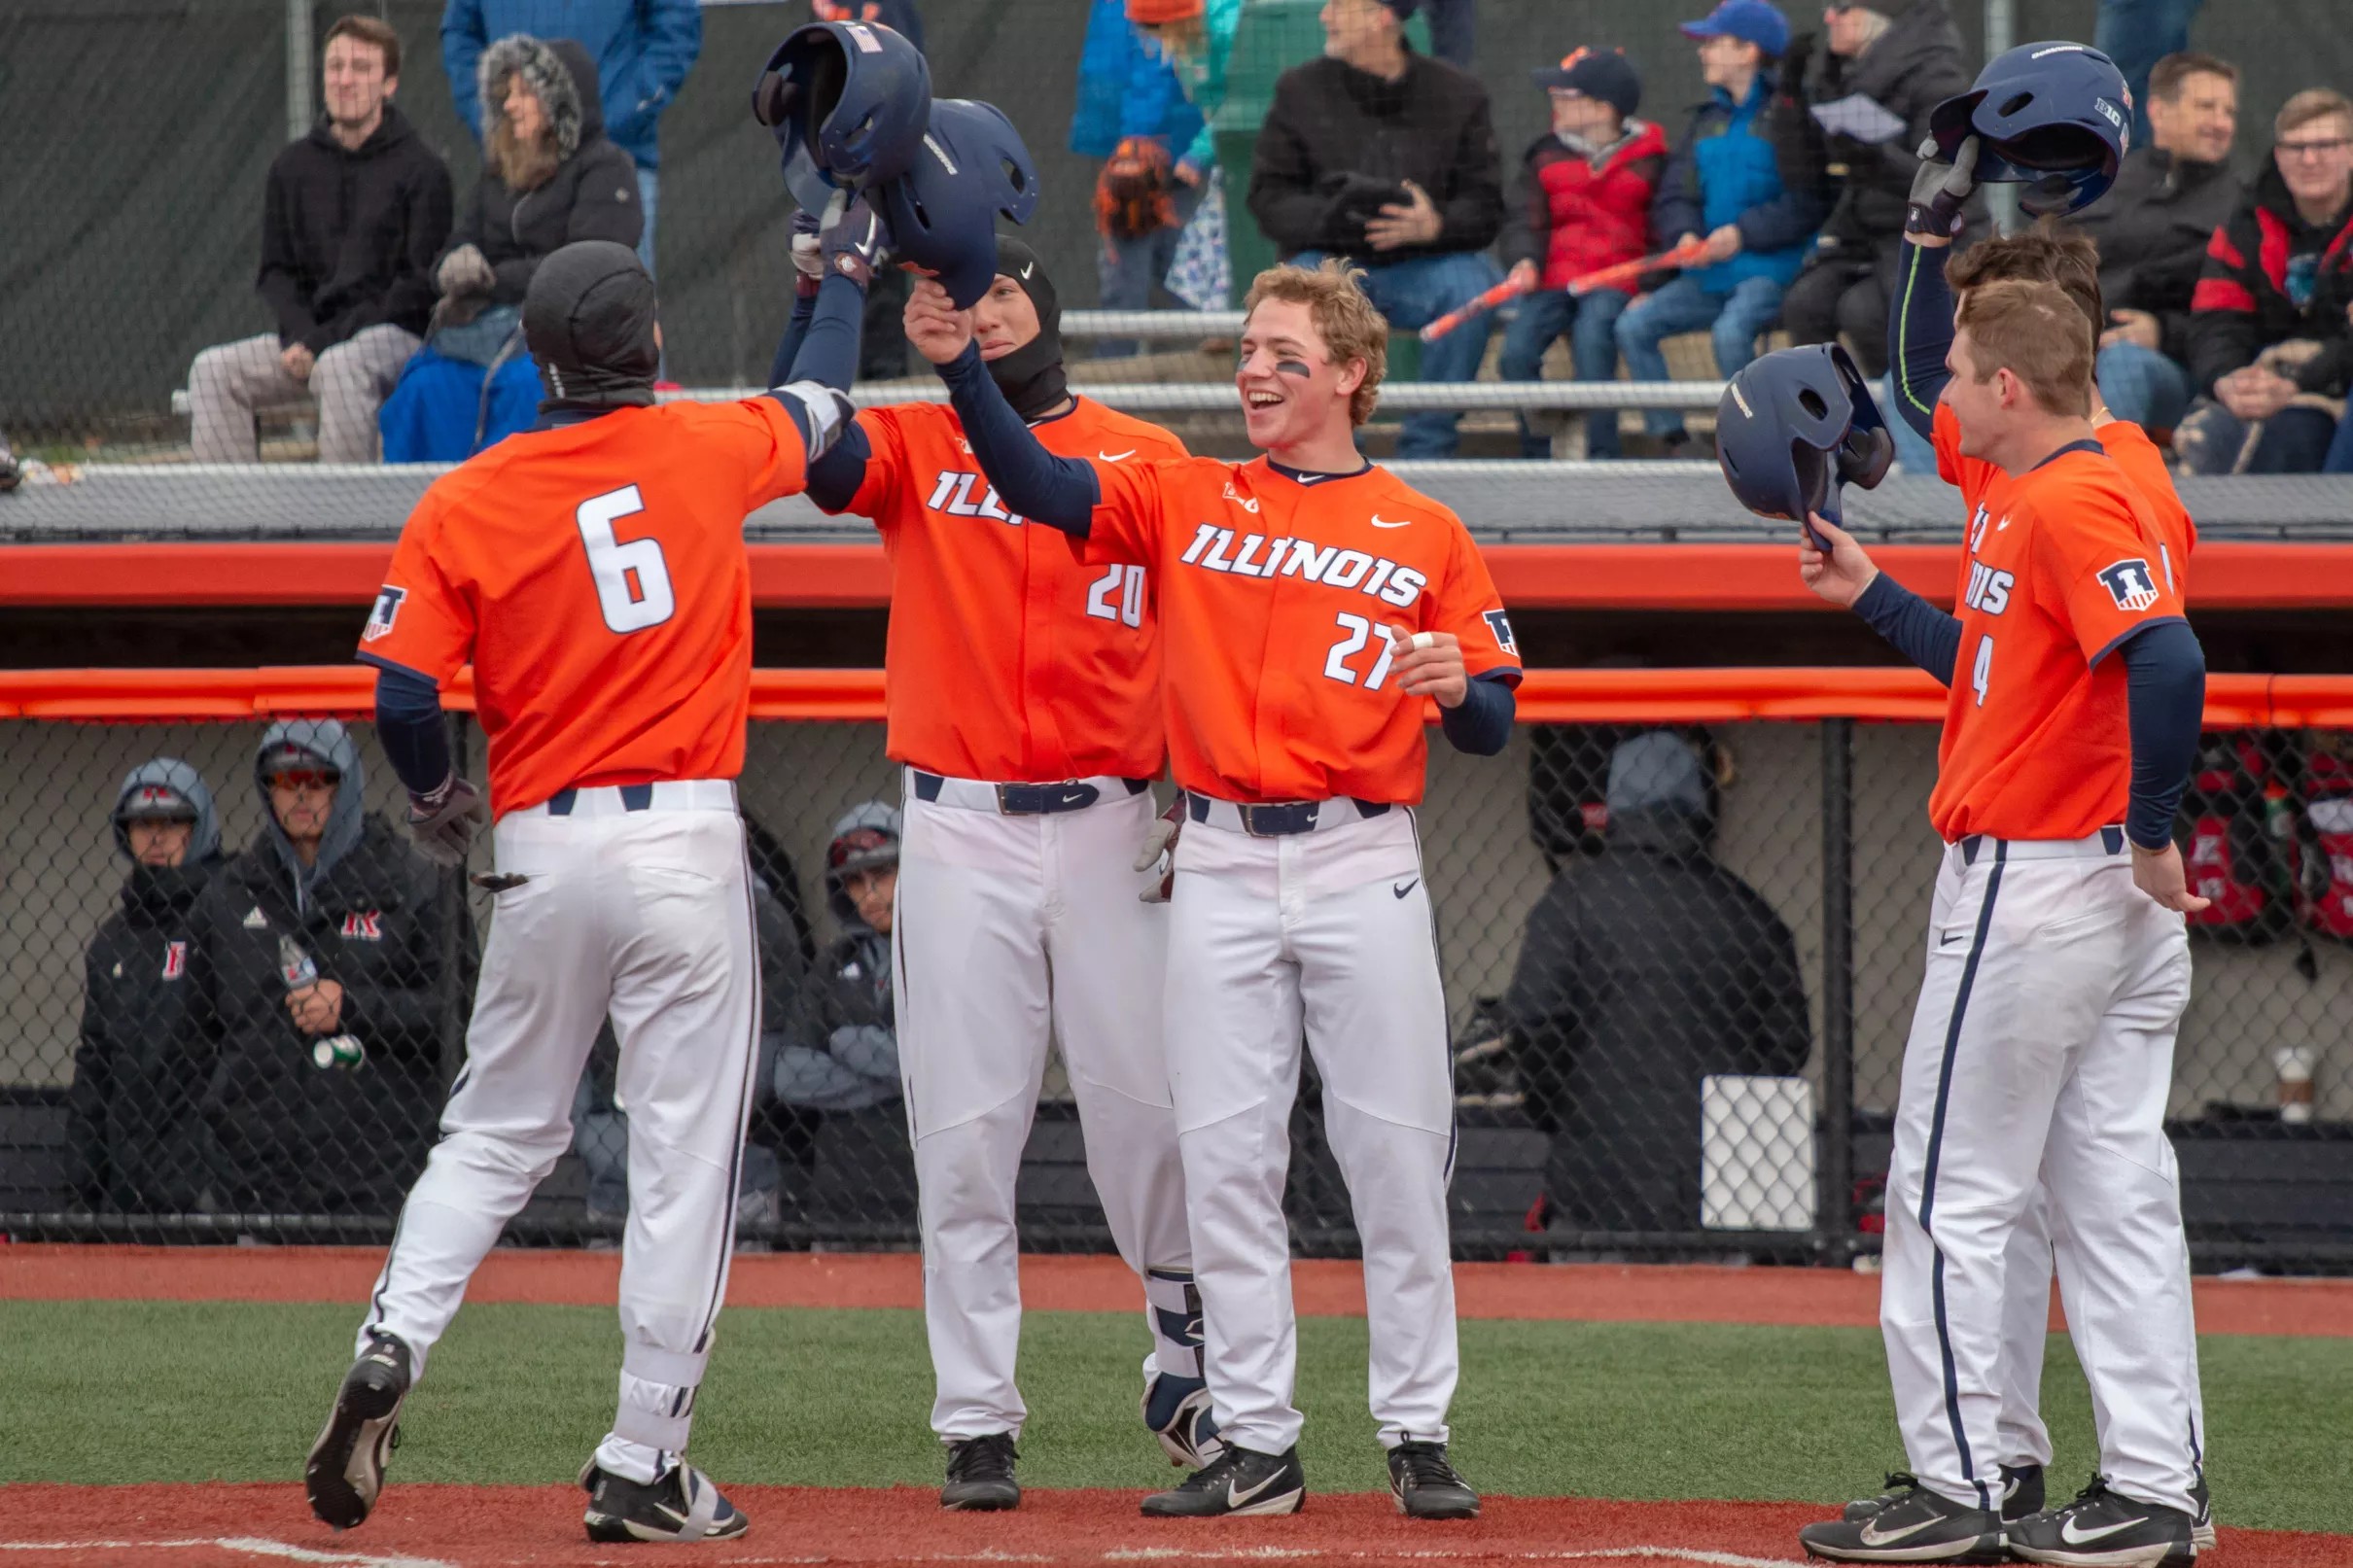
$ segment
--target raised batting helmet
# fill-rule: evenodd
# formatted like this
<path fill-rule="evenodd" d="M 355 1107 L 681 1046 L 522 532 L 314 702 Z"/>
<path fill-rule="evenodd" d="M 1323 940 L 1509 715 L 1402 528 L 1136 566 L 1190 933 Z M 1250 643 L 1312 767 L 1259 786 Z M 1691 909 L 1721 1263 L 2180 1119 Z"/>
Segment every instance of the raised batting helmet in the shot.
<path fill-rule="evenodd" d="M 1039 178 L 1025 144 L 1007 118 L 989 103 L 941 98 L 931 103 L 930 123 L 915 163 L 882 192 L 896 255 L 939 279 L 958 309 L 968 308 L 986 294 L 997 269 L 995 223 L 999 217 L 1024 225 L 1036 207 Z"/>
<path fill-rule="evenodd" d="M 1719 465 L 1733 493 L 1745 508 L 1762 516 L 1804 522 L 1809 511 L 1841 524 L 1840 486 L 1847 482 L 1872 489 L 1883 478 L 1893 459 L 1894 441 L 1860 373 L 1843 347 L 1825 344 L 1784 349 L 1762 356 L 1733 377 L 1719 404 L 1717 433 Z"/>
<path fill-rule="evenodd" d="M 916 157 L 931 105 L 929 66 L 915 46 L 893 29 L 875 22 L 813 22 L 795 30 L 774 51 L 754 88 L 754 116 L 776 135 L 785 156 L 789 181 L 794 152 L 803 149 L 825 180 L 835 187 L 860 191 L 901 174 Z"/>
<path fill-rule="evenodd" d="M 1987 63 L 1969 91 L 1944 100 L 1931 112 L 1930 130 L 1939 157 L 1949 161 L 1963 140 L 1974 133 L 1982 142 L 1975 173 L 1979 183 L 2026 183 L 2036 187 L 2024 203 L 2035 213 L 2068 213 L 2091 204 L 2112 186 L 2128 144 L 2129 95 L 2120 71 L 2107 54 L 2086 45 L 2056 41 L 2024 45 L 2006 52 Z"/>

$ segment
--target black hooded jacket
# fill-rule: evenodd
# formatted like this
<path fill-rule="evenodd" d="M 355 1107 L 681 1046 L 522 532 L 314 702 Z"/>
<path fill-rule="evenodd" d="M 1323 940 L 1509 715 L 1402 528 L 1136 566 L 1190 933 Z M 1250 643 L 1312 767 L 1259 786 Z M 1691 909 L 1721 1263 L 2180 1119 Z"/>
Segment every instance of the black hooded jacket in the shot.
<path fill-rule="evenodd" d="M 1718 1073 L 1787 1075 L 1800 1071 L 1810 1049 L 1808 1005 L 1791 931 L 1761 896 L 1705 854 L 1697 819 L 1666 810 L 1611 814 L 1604 853 L 1566 864 L 1530 913 L 1505 1005 L 1531 1116 L 1554 1136 L 1547 1183 L 1557 1226 L 1570 1229 L 1693 1231 L 1701 1224 L 1701 1080 Z"/>
<path fill-rule="evenodd" d="M 2242 197 L 2245 187 L 2229 165 L 2184 159 L 2159 148 L 2136 148 L 2125 157 L 2112 189 L 2073 220 L 2099 246 L 2101 293 L 2108 310 L 2135 309 L 2156 316 L 2160 325 L 2160 350 L 2172 360 L 2188 361 L 2192 302 L 2212 234 L 2230 220 Z"/>
<path fill-rule="evenodd" d="M 1859 58 L 1844 58 L 1823 48 L 1811 62 L 1802 93 L 1809 107 L 1862 94 L 1906 122 L 1907 131 L 1891 140 L 1877 144 L 1843 135 L 1825 135 L 1824 153 L 1837 184 L 1837 196 L 1820 237 L 1822 252 L 1868 254 L 1900 241 L 1912 184 L 1919 165 L 1914 151 L 1928 133 L 1928 115 L 1943 99 L 1969 89 L 1971 78 L 1958 29 L 1941 0 L 1914 0 Z"/>
<path fill-rule="evenodd" d="M 507 185 L 488 157 L 471 203 L 449 239 L 447 250 L 475 244 L 495 272 L 494 304 L 520 304 L 541 260 L 572 241 L 602 239 L 636 248 L 644 221 L 635 165 L 628 154 L 605 137 L 603 113 L 596 91 L 580 92 L 577 83 L 596 84 L 596 69 L 581 46 L 568 38 L 543 42 L 518 36 L 497 42 L 481 55 L 478 72 L 486 118 L 501 114 L 499 88 L 509 75 L 519 71 L 541 100 L 555 134 L 563 161 L 542 186 L 519 192 Z"/>
<path fill-rule="evenodd" d="M 453 196 L 449 172 L 396 105 L 387 102 L 377 130 L 356 151 L 341 146 L 324 117 L 308 135 L 286 146 L 270 166 L 265 192 L 258 289 L 272 310 L 281 344 L 302 343 L 316 354 L 348 339 L 367 327 L 387 323 L 422 335 L 437 294 L 432 271 L 451 229 Z"/>

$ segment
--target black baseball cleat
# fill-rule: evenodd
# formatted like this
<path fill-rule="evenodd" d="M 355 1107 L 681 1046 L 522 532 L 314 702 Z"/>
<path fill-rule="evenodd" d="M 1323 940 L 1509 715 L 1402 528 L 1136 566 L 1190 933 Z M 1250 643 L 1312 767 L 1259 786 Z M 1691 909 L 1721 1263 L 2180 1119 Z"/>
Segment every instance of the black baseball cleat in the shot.
<path fill-rule="evenodd" d="M 1015 1477 L 1016 1448 L 1012 1433 L 998 1433 L 958 1441 L 949 1447 L 947 1479 L 939 1496 L 942 1509 L 954 1511 L 1003 1511 L 1018 1508 L 1022 1491 Z"/>
<path fill-rule="evenodd" d="M 1222 1450 L 1213 1414 L 1212 1398 L 1203 1379 L 1165 1374 L 1156 1375 L 1146 1385 L 1141 1404 L 1142 1421 L 1156 1436 L 1173 1465 L 1190 1470 L 1203 1468 L 1213 1462 Z"/>
<path fill-rule="evenodd" d="M 339 1530 L 356 1526 L 369 1516 L 380 1492 L 385 1465 L 398 1441 L 398 1414 L 412 1380 L 412 1357 L 406 1344 L 395 1336 L 376 1333 L 344 1376 L 329 1419 L 308 1454 L 304 1480 L 310 1507 L 316 1517 Z"/>
<path fill-rule="evenodd" d="M 1388 1449 L 1387 1460 L 1392 1495 L 1399 1512 L 1413 1518 L 1462 1519 L 1478 1516 L 1482 1500 L 1452 1467 L 1443 1443 L 1405 1441 Z"/>
<path fill-rule="evenodd" d="M 2197 1555 L 2194 1514 L 2130 1498 L 2109 1489 L 2103 1478 L 2098 1477 L 2071 1502 L 2038 1513 L 2011 1526 L 2008 1538 L 2013 1554 L 2023 1561 L 2087 1568 L 2189 1568 Z"/>
<path fill-rule="evenodd" d="M 1198 1517 L 1291 1515 L 1301 1512 L 1305 1495 L 1305 1479 L 1295 1446 L 1277 1456 L 1225 1444 L 1219 1457 L 1173 1489 L 1144 1497 L 1140 1510 L 1147 1516 Z"/>
<path fill-rule="evenodd" d="M 2001 1466 L 2003 1485 L 1999 1512 L 2005 1521 L 2019 1519 L 2043 1509 L 2045 1496 L 2044 1473 L 2041 1465 Z M 1875 1497 L 1848 1502 L 1842 1516 L 1848 1521 L 1858 1521 L 1872 1517 L 1884 1509 L 1907 1499 L 1920 1485 L 1915 1478 L 1906 1471 L 1886 1474 L 1886 1488 Z"/>
<path fill-rule="evenodd" d="M 602 1470 L 592 1458 L 578 1478 L 590 1498 L 583 1518 L 589 1540 L 607 1544 L 642 1542 L 688 1543 L 739 1537 L 749 1531 L 749 1517 L 722 1496 L 707 1475 L 682 1461 L 650 1483 L 640 1483 Z"/>
<path fill-rule="evenodd" d="M 1800 1543 L 1811 1557 L 1856 1562 L 1940 1562 L 1978 1564 L 2006 1562 L 2003 1524 L 1998 1513 L 1956 1503 L 1915 1482 L 1907 1487 L 1890 1486 L 1902 1495 L 1864 1517 L 1809 1524 L 1799 1531 Z"/>

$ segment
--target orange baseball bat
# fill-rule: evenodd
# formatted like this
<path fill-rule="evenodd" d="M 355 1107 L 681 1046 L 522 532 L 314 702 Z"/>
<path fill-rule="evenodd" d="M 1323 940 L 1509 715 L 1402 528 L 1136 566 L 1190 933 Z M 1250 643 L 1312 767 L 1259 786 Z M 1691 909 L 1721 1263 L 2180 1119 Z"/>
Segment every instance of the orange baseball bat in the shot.
<path fill-rule="evenodd" d="M 1601 268 L 1572 279 L 1567 286 L 1567 293 L 1580 296 L 1600 288 L 1617 287 L 1633 283 L 1645 274 L 1654 271 L 1686 267 L 1702 261 L 1704 254 L 1704 242 L 1695 241 L 1687 245 L 1679 245 L 1668 251 Z"/>
<path fill-rule="evenodd" d="M 1517 283 L 1507 278 L 1504 282 L 1492 286 L 1461 306 L 1438 318 L 1420 330 L 1419 336 L 1422 341 L 1430 342 L 1451 332 L 1472 318 L 1528 291 L 1530 286 Z"/>

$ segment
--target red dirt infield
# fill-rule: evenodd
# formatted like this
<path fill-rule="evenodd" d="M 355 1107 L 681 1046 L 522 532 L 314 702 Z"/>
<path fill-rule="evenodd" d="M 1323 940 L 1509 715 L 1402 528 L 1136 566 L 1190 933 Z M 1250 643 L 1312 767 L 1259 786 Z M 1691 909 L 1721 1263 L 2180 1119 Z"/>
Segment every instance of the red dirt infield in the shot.
<path fill-rule="evenodd" d="M 1456 1266 L 1458 1312 L 1465 1318 L 1877 1327 L 1879 1284 L 1876 1275 L 1818 1269 L 1662 1266 L 1466 1264 Z M 164 1247 L 21 1244 L 0 1246 L 0 1300 L 155 1300 L 355 1303 L 370 1290 L 384 1253 L 362 1247 Z M 800 1254 L 744 1255 L 734 1260 L 726 1301 L 730 1307 L 921 1308 L 920 1260 L 914 1254 Z M 2197 1325 L 2206 1334 L 2353 1337 L 2353 1280 L 2199 1279 L 2195 1283 Z M 606 1306 L 614 1302 L 620 1266 L 617 1252 L 494 1251 L 468 1288 L 469 1302 Z M 1136 1281 L 1115 1256 L 1030 1256 L 1022 1260 L 1024 1306 L 1033 1310 L 1130 1311 L 1136 1305 Z M 1292 1265 L 1298 1310 L 1309 1315 L 1362 1316 L 1362 1272 L 1353 1262 L 1303 1261 Z"/>
<path fill-rule="evenodd" d="M 930 1489 L 825 1490 L 748 1487 L 729 1491 L 755 1522 L 747 1536 L 682 1553 L 588 1544 L 579 1526 L 581 1496 L 574 1487 L 392 1486 L 369 1524 L 338 1536 L 310 1517 L 299 1486 L 202 1484 L 90 1488 L 48 1485 L 0 1486 L 0 1560 L 15 1568 L 136 1564 L 172 1568 L 250 1568 L 283 1561 L 349 1568 L 568 1568 L 573 1565 L 690 1561 L 725 1565 L 856 1563 L 1427 1563 L 1452 1568 L 1541 1562 L 1645 1563 L 1697 1568 L 1774 1568 L 1803 1562 L 1793 1531 L 1826 1511 L 1806 1505 L 1719 1502 L 1649 1503 L 1492 1498 L 1483 1518 L 1458 1525 L 1404 1521 L 1382 1495 L 1313 1496 L 1304 1516 L 1273 1519 L 1153 1521 L 1137 1516 L 1134 1492 L 1033 1491 L 1016 1514 L 943 1515 Z M 2353 1538 L 2223 1529 L 2220 1555 L 2234 1568 L 2349 1568 Z"/>

